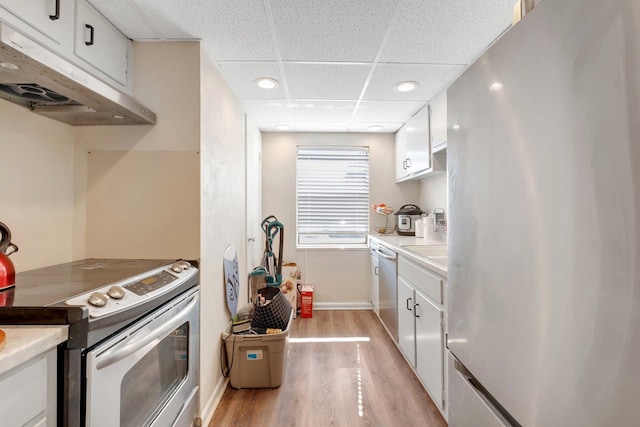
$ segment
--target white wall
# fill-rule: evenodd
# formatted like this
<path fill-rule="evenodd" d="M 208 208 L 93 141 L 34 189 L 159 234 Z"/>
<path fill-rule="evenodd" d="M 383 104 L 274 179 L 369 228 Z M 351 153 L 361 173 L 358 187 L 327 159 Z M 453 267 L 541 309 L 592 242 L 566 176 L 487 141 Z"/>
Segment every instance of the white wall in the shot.
<path fill-rule="evenodd" d="M 76 205 L 75 210 L 75 240 L 84 244 L 86 257 L 163 258 L 199 259 L 200 255 L 200 205 L 199 165 L 200 133 L 200 42 L 134 43 L 134 97 L 157 114 L 157 123 L 153 125 L 76 127 L 75 180 Z M 184 175 L 178 164 L 194 170 L 186 170 Z"/>
<path fill-rule="evenodd" d="M 54 264 L 71 261 L 74 250 L 72 237 L 74 196 L 73 179 L 74 151 L 74 131 L 71 126 L 38 115 L 25 108 L 0 100 L 0 194 L 0 220 L 10 228 L 13 242 L 21 249 L 11 257 L 17 272 Z M 80 253 L 83 248 L 76 248 Z"/>
<path fill-rule="evenodd" d="M 425 212 L 432 213 L 437 208 L 444 208 L 448 213 L 447 204 L 447 175 L 441 175 L 436 177 L 421 181 L 420 186 L 420 206 Z"/>
<path fill-rule="evenodd" d="M 327 307 L 350 307 L 364 306 L 370 302 L 369 287 L 369 255 L 367 249 L 336 250 L 296 249 L 296 146 L 301 145 L 350 145 L 370 147 L 370 204 L 383 202 L 396 208 L 407 203 L 417 203 L 419 198 L 419 183 L 395 184 L 394 160 L 395 152 L 394 134 L 321 133 L 264 133 L 263 138 L 263 214 L 276 216 L 285 226 L 284 260 L 297 263 L 302 272 L 302 282 L 314 285 L 314 304 Z M 372 212 L 372 222 L 376 214 Z"/>
<path fill-rule="evenodd" d="M 224 379 L 220 372 L 219 358 L 221 347 L 220 335 L 230 319 L 230 315 L 227 309 L 223 276 L 223 253 L 228 245 L 233 245 L 237 248 L 241 289 L 247 288 L 245 213 L 245 116 L 238 100 L 223 79 L 218 69 L 204 53 L 201 58 L 201 111 L 200 115 L 201 149 L 201 289 L 202 296 L 201 331 L 201 409 L 204 422 L 208 422 L 223 391 Z"/>

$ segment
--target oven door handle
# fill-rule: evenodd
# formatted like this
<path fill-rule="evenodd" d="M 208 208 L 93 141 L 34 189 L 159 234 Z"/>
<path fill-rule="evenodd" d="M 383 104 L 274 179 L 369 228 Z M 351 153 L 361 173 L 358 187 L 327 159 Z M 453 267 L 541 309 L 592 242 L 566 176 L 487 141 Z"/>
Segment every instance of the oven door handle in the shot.
<path fill-rule="evenodd" d="M 176 328 L 176 324 L 189 315 L 189 313 L 198 302 L 198 298 L 194 297 L 194 299 L 178 313 L 167 321 L 163 322 L 163 325 L 157 328 L 147 335 L 136 340 L 134 334 L 133 340 L 121 348 L 103 356 L 98 356 L 96 362 L 96 369 L 99 370 L 118 362 L 132 355 L 139 350 L 143 348 L 158 338 Z"/>

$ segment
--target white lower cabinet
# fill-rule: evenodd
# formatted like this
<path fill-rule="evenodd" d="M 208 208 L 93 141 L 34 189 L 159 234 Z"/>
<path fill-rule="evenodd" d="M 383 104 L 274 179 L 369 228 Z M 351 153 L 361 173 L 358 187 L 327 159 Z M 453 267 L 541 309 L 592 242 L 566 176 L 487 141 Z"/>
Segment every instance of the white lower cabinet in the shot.
<path fill-rule="evenodd" d="M 56 348 L 32 359 L 0 376 L 0 395 L 2 399 L 0 406 L 0 425 L 13 426 L 35 426 L 42 427 L 47 426 L 52 427 L 56 425 Z"/>
<path fill-rule="evenodd" d="M 429 392 L 437 406 L 442 410 L 444 406 L 444 389 L 443 385 L 444 367 L 443 363 L 444 353 L 443 318 L 443 311 L 424 296 L 420 292 L 416 290 L 415 295 L 416 304 L 414 310 L 416 323 L 415 327 L 416 345 L 416 370 L 418 375 Z"/>
<path fill-rule="evenodd" d="M 401 350 L 412 367 L 416 368 L 416 349 L 414 303 L 415 305 L 415 291 L 413 287 L 405 281 L 402 277 L 398 277 L 398 319 L 399 339 L 398 344 Z"/>
<path fill-rule="evenodd" d="M 400 256 L 398 266 L 398 312 L 399 340 L 398 345 L 405 357 L 412 367 L 439 410 L 445 415 L 445 394 L 444 359 L 445 341 L 444 314 L 441 296 L 443 291 L 444 279 L 429 272 L 423 267 Z"/>

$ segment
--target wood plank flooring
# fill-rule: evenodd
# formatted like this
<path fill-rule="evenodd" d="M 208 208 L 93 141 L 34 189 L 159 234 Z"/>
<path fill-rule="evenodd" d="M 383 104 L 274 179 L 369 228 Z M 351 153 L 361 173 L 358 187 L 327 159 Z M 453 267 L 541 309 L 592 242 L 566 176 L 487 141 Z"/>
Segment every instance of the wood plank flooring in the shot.
<path fill-rule="evenodd" d="M 233 389 L 229 385 L 208 427 L 247 426 L 271 427 L 278 426 L 313 427 L 317 426 L 428 427 L 448 426 L 445 421 L 372 311 L 314 311 L 312 319 L 294 319 L 289 338 L 308 338 L 312 342 L 290 342 L 283 384 L 277 389 Z M 311 338 L 337 338 L 349 338 L 360 337 L 360 340 L 319 342 Z"/>

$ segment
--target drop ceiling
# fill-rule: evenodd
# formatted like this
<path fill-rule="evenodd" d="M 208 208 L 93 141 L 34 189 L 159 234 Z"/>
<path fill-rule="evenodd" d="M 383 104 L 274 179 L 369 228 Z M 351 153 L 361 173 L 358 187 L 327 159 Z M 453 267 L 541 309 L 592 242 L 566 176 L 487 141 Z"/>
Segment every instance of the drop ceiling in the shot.
<path fill-rule="evenodd" d="M 277 131 L 280 125 L 289 125 L 289 131 L 316 132 L 368 132 L 371 125 L 383 125 L 381 132 L 394 132 L 427 102 L 453 82 L 479 54 L 511 24 L 514 0 L 88 0 L 128 37 L 134 40 L 201 40 L 204 50 L 211 56 L 253 120 L 262 131 Z M 271 77 L 280 83 L 274 90 L 259 89 L 254 81 L 260 77 Z M 412 92 L 397 92 L 393 86 L 402 81 L 415 81 L 420 85 Z"/>

